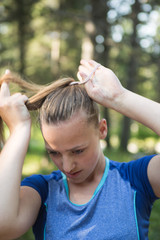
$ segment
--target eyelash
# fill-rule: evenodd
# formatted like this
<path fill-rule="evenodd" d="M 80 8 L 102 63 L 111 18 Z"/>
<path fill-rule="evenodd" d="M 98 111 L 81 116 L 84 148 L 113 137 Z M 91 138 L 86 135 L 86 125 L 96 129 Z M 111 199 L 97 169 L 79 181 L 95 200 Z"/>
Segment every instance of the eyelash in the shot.
<path fill-rule="evenodd" d="M 73 153 L 77 154 L 78 155 L 84 152 L 84 149 L 81 149 L 73 151 Z"/>
<path fill-rule="evenodd" d="M 53 155 L 56 156 L 60 154 L 57 152 L 52 151 L 48 151 L 49 156 L 50 155 Z"/>
<path fill-rule="evenodd" d="M 73 154 L 79 155 L 84 152 L 85 149 L 80 149 L 72 151 Z M 54 156 L 54 157 L 59 156 L 60 153 L 59 152 L 49 151 L 48 150 L 48 154 Z"/>

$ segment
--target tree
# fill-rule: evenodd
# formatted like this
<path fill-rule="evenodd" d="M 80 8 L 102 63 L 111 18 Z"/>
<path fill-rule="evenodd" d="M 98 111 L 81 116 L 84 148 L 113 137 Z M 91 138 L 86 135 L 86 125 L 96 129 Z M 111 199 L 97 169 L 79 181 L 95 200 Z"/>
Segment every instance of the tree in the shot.
<path fill-rule="evenodd" d="M 14 38 L 14 44 L 13 48 L 18 48 L 15 50 L 19 52 L 19 56 L 17 60 L 19 66 L 18 67 L 17 71 L 21 73 L 21 74 L 25 74 L 26 64 L 26 60 L 27 44 L 29 40 L 29 39 L 33 37 L 33 33 L 30 27 L 30 23 L 32 18 L 32 11 L 33 5 L 38 1 L 32 0 L 27 0 L 29 1 L 21 0 L 16 0 L 14 1 L 10 0 L 6 0 L 8 1 L 3 1 L 3 10 L 2 15 L 1 22 L 5 23 L 6 28 L 8 28 L 14 26 L 14 28 L 12 28 L 12 35 L 10 39 L 8 40 L 12 42 Z M 8 49 L 5 50 L 8 51 Z M 12 59 L 9 60 L 12 61 Z M 14 49 L 9 49 L 12 50 Z"/>
<path fill-rule="evenodd" d="M 91 0 L 91 5 L 92 9 L 91 14 L 91 20 L 94 26 L 94 31 L 90 32 L 89 36 L 90 36 L 93 46 L 94 52 L 93 57 L 96 61 L 101 63 L 103 65 L 109 67 L 110 47 L 111 47 L 109 43 L 111 27 L 109 23 L 107 21 L 107 14 L 109 10 L 109 6 L 107 5 L 107 1 L 102 0 L 98 1 L 94 0 Z M 109 113 L 108 109 L 104 108 L 102 108 L 102 112 L 103 116 L 107 119 L 108 127 L 110 124 L 110 120 Z M 108 147 L 110 147 L 109 135 L 108 133 L 107 139 Z"/>
<path fill-rule="evenodd" d="M 138 62 L 138 56 L 140 52 L 138 40 L 137 27 L 139 23 L 138 14 L 140 11 L 140 2 L 137 0 L 136 0 L 132 6 L 132 11 L 130 15 L 130 19 L 132 20 L 132 33 L 129 40 L 130 50 L 129 60 L 127 66 L 128 70 L 126 75 L 127 79 L 127 83 L 126 85 L 127 89 L 132 90 L 130 91 L 135 91 L 135 87 L 137 82 L 137 71 L 139 63 Z M 130 135 L 130 125 L 131 121 L 129 118 L 125 117 L 123 119 L 122 127 L 122 131 L 120 147 L 122 150 L 126 150 L 127 148 L 128 142 Z"/>

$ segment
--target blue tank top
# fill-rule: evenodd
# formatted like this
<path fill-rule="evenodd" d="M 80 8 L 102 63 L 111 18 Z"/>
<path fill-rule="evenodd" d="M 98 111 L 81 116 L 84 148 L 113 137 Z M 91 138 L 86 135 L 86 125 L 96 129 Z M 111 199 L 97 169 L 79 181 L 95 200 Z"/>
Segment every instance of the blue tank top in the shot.
<path fill-rule="evenodd" d="M 68 189 L 66 178 L 60 179 L 59 184 L 55 184 L 55 180 L 53 178 L 49 183 L 49 195 L 46 203 L 47 205 L 47 215 L 45 236 L 47 240 L 63 240 L 69 239 L 80 240 L 107 239 L 122 240 L 126 239 L 133 240 L 139 239 L 137 228 L 135 210 L 134 208 L 135 204 L 135 193 L 133 189 L 131 189 L 129 182 L 124 182 L 120 175 L 115 171 L 108 173 L 109 167 L 109 160 L 106 158 L 106 167 L 102 179 L 97 188 L 92 198 L 88 203 L 81 205 L 74 204 L 70 202 L 67 195 Z"/>
<path fill-rule="evenodd" d="M 91 240 L 95 239 L 102 240 L 129 240 L 148 239 L 149 216 L 153 202 L 156 198 L 149 183 L 147 175 L 147 167 L 152 156 L 146 157 L 127 163 L 121 163 L 112 161 L 106 158 L 106 167 L 102 178 L 92 197 L 88 203 L 81 205 L 75 204 L 70 201 L 69 198 L 68 186 L 66 178 L 60 171 L 54 172 L 50 175 L 36 175 L 25 179 L 21 184 L 32 187 L 38 191 L 42 199 L 42 206 L 38 217 L 33 229 L 37 240 L 57 240 L 61 239 L 70 240 Z"/>

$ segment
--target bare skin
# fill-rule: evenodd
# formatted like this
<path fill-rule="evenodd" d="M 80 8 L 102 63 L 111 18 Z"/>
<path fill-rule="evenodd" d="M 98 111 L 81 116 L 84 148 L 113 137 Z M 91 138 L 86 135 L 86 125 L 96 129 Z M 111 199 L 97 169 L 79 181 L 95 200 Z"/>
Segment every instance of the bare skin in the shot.
<path fill-rule="evenodd" d="M 124 88 L 115 74 L 109 69 L 101 65 L 96 71 L 94 75 L 85 85 L 88 95 L 97 102 L 106 107 L 113 109 L 118 112 L 122 113 L 122 114 L 143 124 L 151 129 L 155 132 L 160 136 L 160 126 L 159 122 L 160 116 L 160 104 L 144 97 L 130 91 Z M 98 63 L 92 60 L 88 61 L 84 60 L 81 60 L 81 64 L 79 68 L 78 74 L 79 80 L 83 82 L 84 80 L 95 67 Z"/>
<path fill-rule="evenodd" d="M 24 103 L 27 99 L 27 97 L 20 94 L 10 95 L 9 89 L 7 84 L 3 82 L 0 92 L 0 114 L 10 130 L 10 136 L 3 149 L 0 156 L 0 215 L 0 239 L 6 240 L 20 237 L 22 235 L 34 224 L 41 206 L 41 199 L 39 193 L 31 187 L 20 187 L 22 168 L 24 161 L 30 138 L 31 122 L 30 116 Z M 105 166 L 105 160 L 99 145 L 99 140 L 105 138 L 107 131 L 106 121 L 104 119 L 100 121 L 98 129 L 95 129 L 94 125 L 88 126 L 83 113 L 76 118 L 64 124 L 59 128 L 53 125 L 55 138 L 50 140 L 50 135 L 45 136 L 46 146 L 51 145 L 53 139 L 55 142 L 54 148 L 60 145 L 57 141 L 61 141 L 62 149 L 57 149 L 63 156 L 63 166 L 62 171 L 68 174 L 70 197 L 71 201 L 78 203 L 86 203 L 91 197 L 103 174 Z M 78 180 L 78 181 L 71 178 L 72 171 L 82 170 L 82 174 Z M 79 158 L 82 160 L 80 166 L 78 163 L 78 167 L 72 169 L 72 161 L 68 162 L 68 155 L 73 161 L 73 165 L 76 164 Z M 84 139 L 85 141 L 85 151 L 81 156 L 81 149 L 77 149 L 77 145 L 80 145 L 84 147 Z M 42 125 L 43 133 L 44 134 L 44 128 L 49 127 L 49 133 L 51 130 L 50 126 Z M 73 191 L 77 188 L 74 186 L 78 186 L 78 191 Z M 68 142 L 71 137 L 72 132 L 72 141 Z M 79 128 L 83 134 L 79 134 Z M 80 157 L 73 158 L 75 155 Z M 60 169 L 59 164 L 55 162 Z M 73 132 L 73 124 L 75 130 Z M 61 138 L 57 137 L 61 134 Z M 87 167 L 86 166 L 87 159 L 88 160 Z M 62 143 L 62 138 L 65 141 Z"/>
<path fill-rule="evenodd" d="M 124 88 L 121 84 L 119 80 L 113 72 L 109 69 L 104 67 L 105 66 L 100 66 L 96 71 L 94 77 L 84 85 L 90 97 L 94 99 L 97 102 L 104 106 L 115 110 L 130 118 L 135 120 L 143 124 L 148 127 L 154 131 L 160 136 L 160 104 L 132 92 Z M 157 197 L 160 197 L 160 179 L 159 175 L 160 169 L 160 155 L 156 155 L 158 156 L 153 157 L 148 166 L 148 177 L 152 187 Z M 81 64 L 78 72 L 79 80 L 83 82 L 86 77 L 95 67 L 98 63 L 92 60 L 88 61 L 84 60 L 81 60 Z"/>
<path fill-rule="evenodd" d="M 102 177 L 104 172 L 105 166 L 105 159 L 102 151 L 100 147 L 100 139 L 104 139 L 107 134 L 107 127 L 105 119 L 102 119 L 99 123 L 98 129 L 93 123 L 88 124 L 86 114 L 82 111 L 80 111 L 67 121 L 61 122 L 55 125 L 50 123 L 50 125 L 43 123 L 42 126 L 42 131 L 44 139 L 45 139 L 46 147 L 54 164 L 66 175 L 69 187 L 69 194 L 70 200 L 74 203 L 79 204 L 83 204 L 89 201 L 92 196 Z"/>
<path fill-rule="evenodd" d="M 17 94 L 10 96 L 9 88 L 7 84 L 3 83 L 0 90 L 0 115 L 10 130 L 10 136 L 5 145 L 0 155 L 0 239 L 4 240 L 17 238 L 24 234 L 34 223 L 37 217 L 41 204 L 41 198 L 37 191 L 29 187 L 20 187 L 23 162 L 26 154 L 30 138 L 31 122 L 29 113 L 25 105 L 27 97 L 21 94 Z M 100 150 L 98 142 L 106 136 L 107 132 L 106 121 L 102 120 L 97 131 L 92 126 L 86 129 L 86 123 L 81 125 L 81 130 L 85 129 L 94 138 L 86 138 L 87 142 L 84 141 L 84 137 L 83 133 L 79 139 L 76 131 L 72 132 L 72 141 L 74 137 L 77 143 L 73 147 L 73 141 L 69 143 L 69 139 L 64 143 L 61 149 L 58 143 L 58 136 L 55 140 L 46 135 L 48 126 L 44 125 L 41 126 L 46 143 L 46 147 L 50 150 L 56 150 L 62 157 L 62 166 L 56 163 L 60 169 L 66 173 L 69 184 L 70 196 L 71 201 L 81 204 L 87 202 L 90 198 L 99 182 L 103 174 L 105 165 L 104 158 Z M 142 123 L 160 135 L 160 126 L 159 122 L 160 116 L 160 105 L 150 100 L 124 89 L 118 79 L 112 71 L 102 66 L 97 69 L 93 78 L 85 84 L 86 89 L 89 95 L 97 102 L 105 106 L 113 109 L 125 115 Z M 160 179 L 159 175 L 160 169 L 160 155 L 153 157 L 148 166 L 148 177 L 155 194 L 160 198 Z M 79 73 L 82 78 L 82 82 L 87 77 L 97 63 L 93 61 L 86 61 L 82 60 L 79 69 Z M 81 164 L 76 164 L 79 157 L 73 158 L 74 154 L 81 155 L 82 149 L 76 148 L 80 145 L 88 149 L 84 155 L 79 158 L 82 160 Z M 90 157 L 89 165 L 84 165 L 87 153 L 91 157 L 91 146 L 95 146 L 94 162 Z M 63 132 L 67 135 L 67 130 L 70 126 L 69 123 L 63 123 Z M 55 133 L 62 134 L 56 126 L 49 126 L 54 128 L 47 131 L 53 130 Z M 72 124 L 79 120 L 72 118 Z M 68 155 L 74 161 L 68 162 Z M 79 122 L 77 128 L 75 124 L 75 130 L 79 128 Z M 85 117 L 80 115 L 81 120 Z M 78 191 L 75 190 L 78 185 Z M 70 132 L 74 131 L 70 128 Z M 91 183 L 91 188 L 88 187 Z M 78 200 L 79 196 L 81 200 Z"/>
<path fill-rule="evenodd" d="M 11 239 L 19 237 L 23 234 L 32 226 L 36 219 L 40 206 L 41 202 L 39 194 L 33 189 L 26 187 L 20 188 L 21 176 L 22 172 L 22 168 L 28 145 L 30 137 L 30 133 L 31 123 L 30 116 L 24 104 L 27 99 L 27 97 L 18 93 L 14 95 L 10 96 L 8 85 L 5 83 L 3 83 L 0 92 L 0 114 L 3 120 L 9 128 L 10 132 L 10 136 L 8 140 L 2 150 L 0 156 L 0 239 Z"/>

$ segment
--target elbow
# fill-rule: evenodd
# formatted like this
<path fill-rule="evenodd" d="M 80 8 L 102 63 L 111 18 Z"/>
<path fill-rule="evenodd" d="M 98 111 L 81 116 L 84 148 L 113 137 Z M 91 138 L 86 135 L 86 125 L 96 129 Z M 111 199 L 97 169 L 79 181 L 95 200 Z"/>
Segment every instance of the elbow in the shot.
<path fill-rule="evenodd" d="M 12 225 L 10 221 L 7 222 L 1 221 L 0 222 L 0 239 L 3 240 L 11 240 L 15 239 L 13 233 L 13 222 Z"/>
<path fill-rule="evenodd" d="M 7 224 L 5 224 L 0 221 L 0 239 L 5 240 L 9 240 L 12 238 L 8 236 L 9 232 L 10 232 L 9 225 Z"/>
<path fill-rule="evenodd" d="M 28 229 L 24 228 L 23 227 L 18 220 L 19 219 L 14 219 L 13 221 L 9 220 L 7 221 L 3 221 L 3 219 L 0 219 L 0 240 L 11 240 L 16 239 L 22 236 Z"/>

